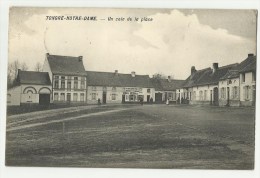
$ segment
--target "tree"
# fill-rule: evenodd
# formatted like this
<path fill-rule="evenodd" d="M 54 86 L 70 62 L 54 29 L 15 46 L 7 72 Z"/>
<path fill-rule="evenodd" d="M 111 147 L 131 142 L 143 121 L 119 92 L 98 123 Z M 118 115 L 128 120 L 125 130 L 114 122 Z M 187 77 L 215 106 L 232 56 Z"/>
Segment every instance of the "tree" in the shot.
<path fill-rule="evenodd" d="M 37 62 L 35 66 L 34 70 L 38 72 L 42 71 L 42 67 L 43 67 L 40 62 Z"/>
<path fill-rule="evenodd" d="M 26 63 L 23 62 L 22 64 L 17 60 L 13 61 L 12 63 L 8 63 L 8 67 L 7 82 L 7 87 L 10 88 L 13 86 L 14 86 L 14 82 L 16 78 L 18 73 L 18 69 L 24 70 L 24 71 L 28 70 L 28 65 L 27 67 Z"/>
<path fill-rule="evenodd" d="M 161 73 L 155 73 L 154 75 L 153 73 L 153 78 L 158 79 L 166 79 L 167 77 L 167 76 Z"/>

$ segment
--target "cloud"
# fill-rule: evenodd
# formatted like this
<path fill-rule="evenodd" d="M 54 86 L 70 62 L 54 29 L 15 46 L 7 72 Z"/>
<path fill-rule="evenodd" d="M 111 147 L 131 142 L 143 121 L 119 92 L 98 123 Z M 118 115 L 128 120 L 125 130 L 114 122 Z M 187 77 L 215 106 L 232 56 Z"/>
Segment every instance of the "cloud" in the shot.
<path fill-rule="evenodd" d="M 28 18 L 24 23 L 28 31 L 31 31 L 35 33 L 24 33 L 22 27 L 17 26 L 10 31 L 9 48 L 9 61 L 17 59 L 27 62 L 31 69 L 37 61 L 43 62 L 46 51 L 52 54 L 76 56 L 83 55 L 86 70 L 109 71 L 114 71 L 116 68 L 120 72 L 128 73 L 135 70 L 139 74 L 151 74 L 159 72 L 169 75 L 173 75 L 177 78 L 185 79 L 189 74 L 191 65 L 195 65 L 197 69 L 210 66 L 214 62 L 219 62 L 220 66 L 240 61 L 244 59 L 248 53 L 255 53 L 256 47 L 255 42 L 243 37 L 233 35 L 228 33 L 227 29 L 214 29 L 207 25 L 201 24 L 195 14 L 189 15 L 185 15 L 176 9 L 166 13 L 160 11 L 152 13 L 145 12 L 150 18 L 154 18 L 152 22 L 118 22 L 98 21 L 94 22 L 70 21 L 45 21 L 45 15 L 96 15 L 100 18 L 114 17 L 128 17 L 133 15 L 130 10 L 120 9 L 115 10 L 107 9 L 80 9 L 76 10 L 70 9 L 53 9 L 44 14 L 36 13 Z M 134 16 L 143 17 L 142 10 Z"/>

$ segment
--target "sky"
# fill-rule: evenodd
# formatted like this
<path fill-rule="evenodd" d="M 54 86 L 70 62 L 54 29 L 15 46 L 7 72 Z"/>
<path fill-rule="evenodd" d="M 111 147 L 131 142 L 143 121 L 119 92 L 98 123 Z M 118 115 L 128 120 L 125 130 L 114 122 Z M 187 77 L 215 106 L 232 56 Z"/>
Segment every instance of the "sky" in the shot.
<path fill-rule="evenodd" d="M 218 62 L 220 67 L 226 65 L 233 63 L 238 63 L 245 59 L 250 52 L 256 54 L 256 11 L 252 10 L 214 10 L 170 9 L 129 9 L 75 8 L 37 8 L 11 7 L 9 15 L 9 62 L 16 60 L 24 62 L 29 66 L 29 70 L 33 70 L 37 62 L 43 63 L 45 58 L 45 54 L 48 53 L 55 55 L 74 56 L 83 56 L 84 65 L 86 70 L 93 71 L 102 71 L 113 72 L 117 70 L 121 73 L 130 73 L 134 71 L 138 74 L 146 74 L 151 75 L 158 73 L 174 76 L 175 79 L 185 79 L 189 76 L 191 66 L 195 66 L 197 70 L 208 67 L 212 67 L 212 63 Z M 75 21 L 64 20 L 60 21 L 50 20 L 46 20 L 46 16 L 96 16 L 98 20 L 94 21 L 74 20 Z M 125 21 L 115 21 L 115 18 L 125 17 Z M 127 21 L 128 17 L 140 19 L 137 21 Z M 153 19 L 151 21 L 139 21 L 143 18 Z M 108 21 L 108 17 L 112 17 L 114 21 Z"/>

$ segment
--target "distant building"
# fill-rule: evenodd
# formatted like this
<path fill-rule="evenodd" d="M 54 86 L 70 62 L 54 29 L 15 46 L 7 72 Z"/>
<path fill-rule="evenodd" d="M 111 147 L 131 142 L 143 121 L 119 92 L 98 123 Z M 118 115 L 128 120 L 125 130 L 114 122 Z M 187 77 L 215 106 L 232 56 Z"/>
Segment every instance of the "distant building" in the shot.
<path fill-rule="evenodd" d="M 185 80 L 181 80 L 171 79 L 171 78 L 169 75 L 167 79 L 154 78 L 150 79 L 155 90 L 155 94 L 154 101 L 157 103 L 166 103 L 166 102 L 168 98 L 169 103 L 176 103 L 178 98 L 177 94 L 176 93 L 176 89 L 179 89 L 182 85 L 184 81 Z"/>
<path fill-rule="evenodd" d="M 15 82 L 15 86 L 7 91 L 7 105 L 12 105 L 33 104 L 41 104 L 45 105 L 51 103 L 51 98 L 52 92 L 51 82 L 49 76 L 47 72 L 43 72 L 25 71 L 18 70 L 18 74 L 16 79 Z"/>
<path fill-rule="evenodd" d="M 43 72 L 48 72 L 52 83 L 52 99 L 53 103 L 86 103 L 87 87 L 87 74 L 86 74 L 82 59 L 82 56 L 77 57 L 65 56 L 51 55 L 47 53 L 43 68 Z"/>
<path fill-rule="evenodd" d="M 187 78 L 182 86 L 177 91 L 177 96 L 183 99 L 183 101 L 192 104 L 201 104 L 227 106 L 254 105 L 255 97 L 255 90 L 256 58 L 253 54 L 249 54 L 247 59 L 246 59 L 239 64 L 237 63 L 225 66 L 219 67 L 217 63 L 213 63 L 213 68 L 207 68 L 197 71 L 194 66 L 191 69 L 191 75 Z"/>
<path fill-rule="evenodd" d="M 149 80 L 149 75 L 136 75 L 135 71 L 130 74 L 125 74 L 119 73 L 116 69 L 115 72 L 103 72 L 87 71 L 88 90 L 87 101 L 90 104 L 96 104 L 99 98 L 102 103 L 129 103 L 138 102 L 142 99 L 145 102 L 149 101 L 154 95 L 154 89 Z"/>

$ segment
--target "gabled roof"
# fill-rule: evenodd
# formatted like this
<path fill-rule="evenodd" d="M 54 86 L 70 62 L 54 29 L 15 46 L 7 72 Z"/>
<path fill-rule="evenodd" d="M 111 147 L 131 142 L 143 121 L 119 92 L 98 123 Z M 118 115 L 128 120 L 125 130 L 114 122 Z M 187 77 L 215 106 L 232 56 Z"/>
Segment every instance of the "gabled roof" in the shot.
<path fill-rule="evenodd" d="M 53 55 L 47 54 L 46 56 L 50 66 L 51 70 L 53 74 L 64 75 L 76 75 L 85 76 L 86 74 L 82 59 L 82 56 L 77 57 L 65 56 Z"/>
<path fill-rule="evenodd" d="M 256 71 L 256 56 L 255 56 L 251 54 L 251 55 L 249 54 L 247 58 L 237 65 L 234 69 L 235 70 L 230 70 L 221 78 L 222 80 L 227 79 L 235 78 L 239 77 L 239 73 L 249 72 L 252 71 Z"/>
<path fill-rule="evenodd" d="M 99 86 L 126 87 L 140 87 L 151 88 L 152 86 L 149 80 L 149 75 L 136 75 L 133 78 L 131 74 L 127 74 L 108 72 L 102 72 L 90 71 L 86 71 L 87 73 L 87 78 L 88 86 Z"/>
<path fill-rule="evenodd" d="M 51 83 L 48 72 L 42 72 L 28 71 L 24 71 L 18 70 L 17 80 L 17 84 L 26 84 L 43 85 L 51 85 Z"/>
<path fill-rule="evenodd" d="M 149 80 L 151 81 L 151 82 L 156 91 L 172 91 L 176 90 L 176 89 L 181 87 L 184 81 L 185 80 L 179 80 L 173 79 L 167 80 L 169 79 L 161 79 L 153 78 Z"/>
<path fill-rule="evenodd" d="M 213 69 L 209 68 L 204 69 L 197 71 L 192 75 L 189 76 L 185 81 L 183 85 L 183 87 L 189 87 L 207 85 L 212 85 L 217 84 L 222 77 L 226 75 L 229 70 L 234 69 L 236 68 L 238 64 L 236 63 L 234 64 L 232 64 L 225 66 L 217 68 L 215 72 L 213 72 Z"/>

